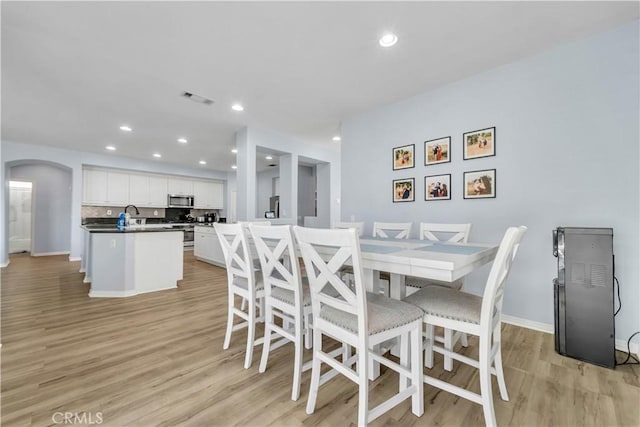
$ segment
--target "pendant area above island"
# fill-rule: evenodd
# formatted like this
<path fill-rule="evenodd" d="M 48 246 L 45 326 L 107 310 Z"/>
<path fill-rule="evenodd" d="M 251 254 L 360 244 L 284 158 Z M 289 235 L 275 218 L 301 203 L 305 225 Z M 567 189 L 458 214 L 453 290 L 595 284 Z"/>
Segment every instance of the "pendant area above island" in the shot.
<path fill-rule="evenodd" d="M 85 233 L 85 249 L 81 269 L 85 274 L 84 282 L 91 283 L 89 297 L 128 297 L 144 293 L 177 288 L 177 282 L 183 279 L 183 231 L 159 226 L 131 227 L 120 229 L 113 225 L 83 226 Z"/>

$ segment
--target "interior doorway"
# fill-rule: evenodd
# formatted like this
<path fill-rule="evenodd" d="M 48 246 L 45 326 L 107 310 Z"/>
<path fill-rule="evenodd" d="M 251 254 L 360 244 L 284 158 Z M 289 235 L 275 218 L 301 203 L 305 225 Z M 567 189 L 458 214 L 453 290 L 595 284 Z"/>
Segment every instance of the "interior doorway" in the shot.
<path fill-rule="evenodd" d="M 33 186 L 32 182 L 22 181 L 9 181 L 9 187 L 10 191 L 9 198 L 9 253 L 17 253 L 32 252 L 32 233 L 33 203 Z"/>

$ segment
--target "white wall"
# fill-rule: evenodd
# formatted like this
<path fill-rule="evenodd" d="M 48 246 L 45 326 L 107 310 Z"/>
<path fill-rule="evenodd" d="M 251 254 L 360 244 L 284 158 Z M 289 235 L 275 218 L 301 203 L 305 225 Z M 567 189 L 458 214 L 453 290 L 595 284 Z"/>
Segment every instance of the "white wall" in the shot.
<path fill-rule="evenodd" d="M 71 199 L 71 174 L 70 170 L 43 164 L 16 165 L 9 169 L 9 180 L 16 180 L 31 181 L 33 185 L 33 196 L 34 202 L 32 206 L 34 225 L 32 239 L 32 255 L 70 252 Z"/>
<path fill-rule="evenodd" d="M 80 227 L 81 223 L 82 183 L 82 165 L 89 165 L 140 171 L 223 180 L 227 180 L 227 173 L 200 168 L 190 168 L 173 165 L 158 161 L 145 161 L 113 155 L 96 154 L 44 146 L 3 141 L 0 146 L 3 184 L 0 196 L 1 209 L 4 217 L 1 223 L 0 255 L 2 259 L 0 264 L 4 265 L 8 262 L 7 251 L 7 230 L 8 188 L 8 166 L 27 163 L 31 160 L 38 162 L 51 162 L 71 169 L 72 177 L 71 204 L 70 258 L 78 259 L 82 252 L 83 241 Z"/>
<path fill-rule="evenodd" d="M 556 260 L 552 255 L 551 230 L 559 226 L 613 227 L 616 275 L 620 281 L 623 307 L 616 319 L 616 337 L 625 340 L 640 327 L 639 220 L 639 139 L 639 26 L 637 22 L 566 45 L 519 62 L 500 67 L 427 93 L 345 120 L 342 129 L 342 220 L 366 221 L 370 234 L 372 221 L 413 221 L 416 229 L 419 222 L 473 222 L 470 241 L 497 243 L 508 226 L 524 224 L 529 227 L 507 286 L 504 309 L 505 314 L 548 324 L 553 324 L 552 280 L 556 275 Z M 497 168 L 497 199 L 462 200 L 463 171 Z M 462 161 L 462 133 L 491 126 L 497 127 L 496 157 Z M 452 200 L 424 202 L 424 175 L 452 173 Z M 424 166 L 424 140 L 452 136 L 452 163 Z M 392 172 L 392 147 L 416 143 L 416 168 Z M 416 202 L 392 204 L 392 179 L 416 178 Z M 469 276 L 465 289 L 480 295 L 489 266 Z"/>

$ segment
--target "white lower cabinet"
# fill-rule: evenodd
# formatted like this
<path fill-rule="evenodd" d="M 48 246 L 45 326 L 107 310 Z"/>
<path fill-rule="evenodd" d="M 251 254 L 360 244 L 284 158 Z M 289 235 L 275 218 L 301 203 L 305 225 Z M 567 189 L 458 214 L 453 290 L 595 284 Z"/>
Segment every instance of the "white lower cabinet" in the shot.
<path fill-rule="evenodd" d="M 216 232 L 214 228 L 210 226 L 196 226 L 194 230 L 194 256 L 200 260 L 223 267 L 225 267 L 224 255 Z"/>

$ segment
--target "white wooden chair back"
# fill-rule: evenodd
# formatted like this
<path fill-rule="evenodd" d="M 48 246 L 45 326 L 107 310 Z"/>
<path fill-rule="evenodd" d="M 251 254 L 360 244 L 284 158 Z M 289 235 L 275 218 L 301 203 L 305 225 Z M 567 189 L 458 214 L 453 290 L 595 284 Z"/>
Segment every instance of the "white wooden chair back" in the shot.
<path fill-rule="evenodd" d="M 404 239 L 409 239 L 410 234 L 412 226 L 412 222 L 404 223 L 393 223 L 373 222 L 373 237 L 391 238 Z"/>
<path fill-rule="evenodd" d="M 218 236 L 225 259 L 229 286 L 233 286 L 233 280 L 237 277 L 247 279 L 249 290 L 255 289 L 255 277 L 252 260 L 249 253 L 249 248 L 247 236 L 245 228 L 240 224 L 230 224 L 216 223 L 214 226 Z"/>
<path fill-rule="evenodd" d="M 368 336 L 366 302 L 366 293 L 362 278 L 363 277 L 358 236 L 355 229 L 317 229 L 294 226 L 293 229 L 303 258 L 307 276 L 309 280 L 314 324 L 317 324 L 320 312 L 325 306 L 357 316 L 359 341 L 364 345 Z M 341 279 L 339 272 L 350 260 L 353 271 L 353 289 Z"/>
<path fill-rule="evenodd" d="M 290 225 L 274 226 L 253 224 L 249 226 L 260 262 L 266 297 L 270 297 L 273 288 L 278 287 L 293 292 L 294 296 L 295 307 L 299 309 L 301 318 L 302 314 L 303 300 L 301 275 Z"/>
<path fill-rule="evenodd" d="M 489 336 L 491 336 L 491 332 L 500 318 L 503 300 L 505 282 L 519 247 L 521 241 L 527 229 L 526 225 L 517 227 L 511 227 L 507 229 L 498 249 L 497 254 L 488 277 L 482 301 L 481 316 L 481 330 Z"/>
<path fill-rule="evenodd" d="M 419 238 L 422 240 L 445 241 L 459 243 L 467 243 L 472 225 L 471 223 L 465 224 L 455 224 L 433 223 L 420 223 L 420 231 Z M 440 233 L 445 235 L 445 238 L 439 237 L 433 233 Z"/>
<path fill-rule="evenodd" d="M 337 229 L 342 229 L 355 228 L 357 231 L 359 237 L 363 236 L 364 230 L 364 222 L 335 222 L 332 228 Z"/>

